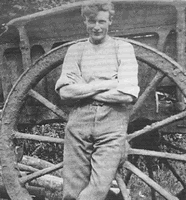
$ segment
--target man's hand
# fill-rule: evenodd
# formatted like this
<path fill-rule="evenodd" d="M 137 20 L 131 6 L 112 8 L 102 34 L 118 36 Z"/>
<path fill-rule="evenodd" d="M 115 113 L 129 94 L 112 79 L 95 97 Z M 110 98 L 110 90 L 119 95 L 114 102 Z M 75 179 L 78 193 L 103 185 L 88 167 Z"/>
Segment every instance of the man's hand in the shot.
<path fill-rule="evenodd" d="M 73 81 L 73 82 L 77 84 L 77 83 L 82 84 L 86 83 L 84 79 L 80 76 L 72 72 L 71 73 L 67 73 L 67 77 Z"/>
<path fill-rule="evenodd" d="M 134 99 L 133 98 L 131 95 L 122 93 L 118 91 L 116 90 L 118 89 L 111 89 L 111 90 L 96 94 L 97 95 L 95 95 L 91 97 L 95 100 L 111 103 L 118 103 L 133 104 Z"/>

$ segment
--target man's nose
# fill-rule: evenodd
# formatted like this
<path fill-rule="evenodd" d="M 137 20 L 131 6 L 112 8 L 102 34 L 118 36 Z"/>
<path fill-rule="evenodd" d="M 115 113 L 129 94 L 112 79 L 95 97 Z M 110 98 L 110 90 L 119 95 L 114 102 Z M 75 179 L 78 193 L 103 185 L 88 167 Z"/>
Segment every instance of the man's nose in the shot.
<path fill-rule="evenodd" d="M 94 28 L 96 30 L 100 29 L 100 25 L 99 22 L 96 22 Z"/>

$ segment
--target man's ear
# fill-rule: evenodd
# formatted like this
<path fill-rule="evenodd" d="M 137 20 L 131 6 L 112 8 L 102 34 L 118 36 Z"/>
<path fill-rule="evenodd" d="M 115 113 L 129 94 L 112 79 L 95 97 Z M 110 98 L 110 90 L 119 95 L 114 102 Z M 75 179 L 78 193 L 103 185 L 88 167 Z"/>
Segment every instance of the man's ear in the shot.
<path fill-rule="evenodd" d="M 110 21 L 109 25 L 111 25 L 113 21 L 113 16 L 110 16 L 109 22 Z"/>
<path fill-rule="evenodd" d="M 88 19 L 84 18 L 83 22 L 86 26 L 87 24 L 87 20 Z"/>

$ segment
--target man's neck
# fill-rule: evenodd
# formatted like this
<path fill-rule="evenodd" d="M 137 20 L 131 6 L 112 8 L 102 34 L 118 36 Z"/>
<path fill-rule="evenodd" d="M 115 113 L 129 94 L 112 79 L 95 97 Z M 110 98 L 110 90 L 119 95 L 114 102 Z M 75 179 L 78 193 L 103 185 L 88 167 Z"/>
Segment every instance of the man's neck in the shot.
<path fill-rule="evenodd" d="M 93 41 L 90 37 L 89 39 L 90 43 L 92 43 L 94 45 L 101 45 L 107 42 L 110 37 L 110 36 L 107 35 L 104 39 L 100 41 L 101 40 Z"/>

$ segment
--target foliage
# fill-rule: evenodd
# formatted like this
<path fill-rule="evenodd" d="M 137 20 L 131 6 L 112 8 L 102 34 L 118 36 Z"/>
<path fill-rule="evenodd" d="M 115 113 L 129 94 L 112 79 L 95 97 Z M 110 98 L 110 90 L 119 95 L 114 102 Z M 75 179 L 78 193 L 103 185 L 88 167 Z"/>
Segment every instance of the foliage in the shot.
<path fill-rule="evenodd" d="M 61 162 L 63 159 L 63 144 L 49 143 L 44 143 L 40 142 L 30 141 L 25 140 L 24 142 L 19 141 L 17 144 L 18 145 L 22 145 L 22 146 L 24 149 L 24 154 L 31 156 L 37 157 L 55 164 Z M 32 127 L 20 128 L 19 127 L 19 131 L 27 133 L 36 135 L 53 137 L 58 138 L 64 138 L 64 130 L 65 124 L 63 123 L 52 123 L 54 124 L 37 125 Z"/>

